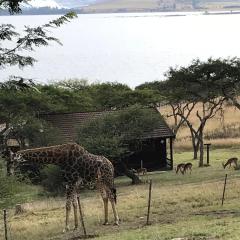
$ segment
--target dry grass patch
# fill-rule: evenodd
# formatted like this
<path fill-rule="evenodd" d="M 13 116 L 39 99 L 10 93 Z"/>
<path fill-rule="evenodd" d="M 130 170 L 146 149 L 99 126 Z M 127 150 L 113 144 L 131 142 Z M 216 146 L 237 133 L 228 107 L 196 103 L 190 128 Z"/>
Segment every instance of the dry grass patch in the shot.
<path fill-rule="evenodd" d="M 230 106 L 224 106 L 224 119 L 219 112 L 215 118 L 208 120 L 205 130 L 205 142 L 210 142 L 216 147 L 220 147 L 224 148 L 229 147 L 235 147 L 240 146 L 240 111 L 234 107 Z M 182 126 L 178 132 L 175 144 L 175 148 L 183 150 L 188 150 L 192 149 L 191 138 L 190 132 L 188 126 Z M 198 125 L 199 121 L 196 116 L 196 111 L 200 110 L 200 106 L 197 106 L 190 116 L 189 120 L 193 123 L 193 127 Z M 165 116 L 171 114 L 170 107 L 161 107 L 161 113 Z M 171 116 L 170 118 L 167 117 L 165 118 L 170 127 L 173 123 L 173 119 Z"/>

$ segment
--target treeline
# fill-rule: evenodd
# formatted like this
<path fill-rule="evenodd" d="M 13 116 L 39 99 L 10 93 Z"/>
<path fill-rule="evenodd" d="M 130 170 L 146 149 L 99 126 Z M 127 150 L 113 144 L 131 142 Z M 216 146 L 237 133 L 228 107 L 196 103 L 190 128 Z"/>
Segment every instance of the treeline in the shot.
<path fill-rule="evenodd" d="M 208 121 L 216 116 L 216 114 L 222 111 L 225 103 L 230 103 L 240 110 L 240 103 L 238 98 L 240 86 L 240 60 L 236 58 L 232 59 L 210 59 L 204 62 L 195 59 L 188 67 L 172 68 L 167 72 L 165 81 L 148 82 L 132 89 L 126 85 L 118 83 L 105 83 L 89 84 L 87 81 L 74 79 L 58 82 L 54 84 L 39 85 L 20 91 L 13 88 L 3 87 L 0 91 L 0 119 L 14 129 L 20 129 L 33 123 L 36 128 L 37 122 L 36 118 L 40 113 L 59 112 L 77 112 L 94 111 L 117 110 L 126 108 L 137 104 L 143 107 L 152 107 L 169 106 L 171 113 L 166 117 L 172 117 L 174 121 L 172 128 L 177 137 L 178 131 L 183 125 L 188 127 L 191 135 L 195 160 L 199 151 L 200 162 L 199 166 L 203 165 L 203 143 L 206 125 Z M 191 114 L 195 114 L 198 121 L 193 123 L 190 118 Z M 25 132 L 18 130 L 21 134 Z M 30 132 L 34 132 L 32 128 Z M 39 123 L 44 128 L 43 124 Z"/>
<path fill-rule="evenodd" d="M 97 111 L 128 109 L 124 114 L 106 117 L 90 122 L 79 130 L 78 140 L 88 149 L 97 154 L 102 154 L 113 159 L 119 164 L 122 157 L 131 151 L 128 135 L 129 129 L 134 133 L 134 139 L 138 139 L 147 127 L 154 127 L 159 121 L 149 112 L 140 110 L 150 107 L 157 107 L 168 106 L 171 112 L 167 117 L 173 118 L 174 122 L 172 128 L 177 137 L 179 129 L 184 126 L 189 128 L 192 141 L 193 151 L 195 160 L 199 156 L 199 166 L 203 167 L 203 148 L 206 123 L 224 109 L 225 104 L 231 104 L 240 110 L 239 96 L 240 92 L 240 59 L 235 58 L 231 59 L 210 59 L 204 62 L 195 59 L 188 67 L 170 68 L 166 75 L 166 80 L 145 83 L 132 89 L 126 85 L 118 83 L 100 83 L 90 84 L 85 80 L 72 79 L 51 84 L 42 84 L 36 85 L 31 82 L 26 82 L 22 79 L 1 84 L 0 93 L 0 121 L 6 123 L 9 138 L 13 137 L 19 141 L 21 147 L 25 147 L 26 138 L 29 142 L 29 147 L 50 145 L 61 143 L 57 130 L 39 118 L 40 113 L 61 112 L 74 112 Z M 135 183 L 134 175 L 125 167 L 125 173 L 131 177 Z M 197 121 L 192 122 L 191 115 L 196 115 Z M 141 142 L 135 141 L 134 146 L 141 146 Z M 55 175 L 54 170 L 49 176 Z"/>
<path fill-rule="evenodd" d="M 89 84 L 87 81 L 83 80 L 72 79 L 72 80 L 61 81 L 54 84 L 37 85 L 19 90 L 19 88 L 14 88 L 10 85 L 10 82 L 0 89 L 0 118 L 2 123 L 6 123 L 6 128 L 12 129 L 10 130 L 8 138 L 13 137 L 19 140 L 21 146 L 24 147 L 24 139 L 28 139 L 31 146 L 41 146 L 45 141 L 45 145 L 52 143 L 51 139 L 58 140 L 52 136 L 51 132 L 54 132 L 47 123 L 38 118 L 41 113 L 51 113 L 55 112 L 59 113 L 68 112 L 75 112 L 98 111 L 113 110 L 122 109 L 137 104 L 143 106 L 157 106 L 160 101 L 161 96 L 157 91 L 150 89 L 138 89 L 134 90 L 125 85 L 118 83 Z M 43 132 L 47 132 L 49 136 L 42 136 L 43 139 L 39 139 L 39 128 Z"/>

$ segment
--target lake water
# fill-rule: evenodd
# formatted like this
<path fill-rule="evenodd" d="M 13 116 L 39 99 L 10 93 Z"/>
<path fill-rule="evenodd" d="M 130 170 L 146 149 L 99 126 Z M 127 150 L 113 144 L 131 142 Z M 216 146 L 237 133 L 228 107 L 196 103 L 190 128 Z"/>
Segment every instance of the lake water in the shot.
<path fill-rule="evenodd" d="M 240 33 L 239 28 L 240 14 L 216 15 L 205 15 L 198 13 L 183 13 L 187 16 L 168 16 L 169 13 L 134 13 L 130 14 L 99 14 L 79 15 L 77 19 L 59 29 L 53 31 L 53 35 L 60 39 L 63 45 L 51 44 L 51 47 L 43 48 L 38 48 L 33 54 L 38 61 L 33 67 L 28 67 L 21 71 L 15 67 L 1 70 L 0 75 L 1 80 L 6 79 L 8 75 L 19 75 L 29 78 L 33 78 L 40 82 L 46 82 L 71 78 L 86 78 L 91 82 L 116 81 L 127 84 L 132 87 L 136 86 L 144 82 L 149 81 L 160 80 L 164 78 L 164 73 L 172 66 L 186 66 L 195 58 L 199 58 L 205 60 L 210 57 L 232 57 L 236 56 L 240 57 Z M 0 23 L 12 23 L 20 29 L 25 25 L 40 25 L 58 16 L 14 16 L 0 17 Z"/>

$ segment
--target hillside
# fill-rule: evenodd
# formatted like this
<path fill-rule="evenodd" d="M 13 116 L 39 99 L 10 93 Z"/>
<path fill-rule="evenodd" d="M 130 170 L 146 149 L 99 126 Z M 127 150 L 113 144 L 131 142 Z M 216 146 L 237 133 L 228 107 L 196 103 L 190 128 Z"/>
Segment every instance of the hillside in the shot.
<path fill-rule="evenodd" d="M 107 0 L 102 2 L 97 1 L 97 2 L 83 8 L 84 12 L 133 12 L 156 11 L 187 11 L 200 10 L 204 11 L 213 10 L 235 10 L 240 9 L 240 1 L 238 0 L 233 1 L 225 0 Z"/>
<path fill-rule="evenodd" d="M 27 2 L 22 4 L 22 15 L 34 15 L 57 14 L 64 14 L 71 10 L 75 11 L 77 14 L 88 13 L 109 13 L 142 12 L 159 12 L 194 11 L 201 11 L 205 13 L 215 14 L 208 11 L 218 11 L 226 13 L 239 13 L 240 7 L 240 0 L 78 0 L 69 0 L 71 1 L 63 0 L 31 0 Z M 10 15 L 7 9 L 0 9 L 0 15 Z"/>

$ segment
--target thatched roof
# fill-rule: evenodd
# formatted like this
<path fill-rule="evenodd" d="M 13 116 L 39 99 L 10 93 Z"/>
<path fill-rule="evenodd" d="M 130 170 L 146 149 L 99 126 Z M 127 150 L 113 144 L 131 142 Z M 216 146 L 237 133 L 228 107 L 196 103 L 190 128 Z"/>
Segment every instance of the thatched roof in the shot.
<path fill-rule="evenodd" d="M 75 140 L 77 136 L 77 128 L 81 126 L 85 123 L 90 120 L 95 119 L 106 114 L 117 112 L 117 111 L 100 111 L 98 112 L 84 112 L 62 113 L 57 113 L 41 114 L 40 117 L 48 122 L 49 122 L 55 127 L 59 129 L 61 136 L 65 142 L 71 142 Z M 143 138 L 147 139 L 158 138 L 174 138 L 175 136 L 167 124 L 162 118 L 159 114 L 159 116 L 161 118 L 161 122 L 159 126 L 159 127 L 150 132 L 146 133 L 145 133 Z"/>

